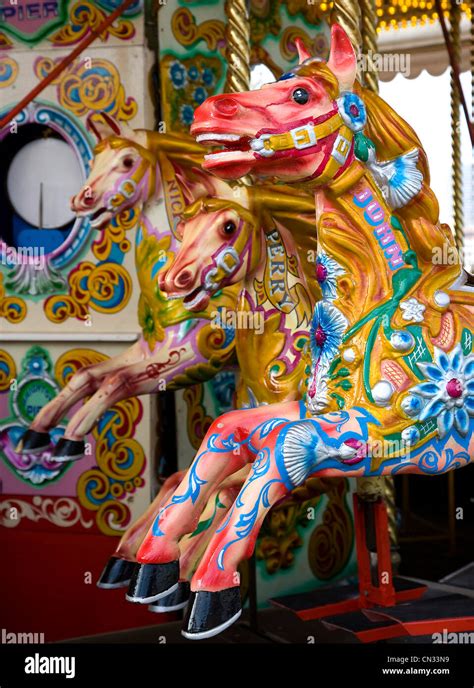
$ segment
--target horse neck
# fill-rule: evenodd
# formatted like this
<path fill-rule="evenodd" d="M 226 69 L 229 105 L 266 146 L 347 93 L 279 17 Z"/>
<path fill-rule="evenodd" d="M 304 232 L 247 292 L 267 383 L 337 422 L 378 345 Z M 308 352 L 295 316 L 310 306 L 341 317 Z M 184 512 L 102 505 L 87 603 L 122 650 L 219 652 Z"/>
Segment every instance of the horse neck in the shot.
<path fill-rule="evenodd" d="M 308 336 L 309 322 L 313 306 L 301 267 L 302 256 L 298 256 L 290 233 L 282 227 L 262 230 L 258 236 L 261 248 L 261 257 L 256 269 L 247 273 L 239 295 L 236 340 L 236 348 L 241 376 L 241 392 L 243 403 L 275 403 L 300 398 L 302 382 L 306 363 L 302 355 Z M 297 270 L 299 277 L 293 275 Z"/>
<path fill-rule="evenodd" d="M 336 193 L 327 188 L 315 191 L 318 240 L 318 251 L 320 256 L 325 254 L 336 261 L 338 274 L 336 304 L 351 324 L 359 320 L 382 300 L 391 294 L 393 276 L 400 269 L 413 267 L 405 262 L 404 254 L 410 249 L 406 233 L 392 227 L 392 213 L 370 175 L 360 167 L 357 182 Z"/>

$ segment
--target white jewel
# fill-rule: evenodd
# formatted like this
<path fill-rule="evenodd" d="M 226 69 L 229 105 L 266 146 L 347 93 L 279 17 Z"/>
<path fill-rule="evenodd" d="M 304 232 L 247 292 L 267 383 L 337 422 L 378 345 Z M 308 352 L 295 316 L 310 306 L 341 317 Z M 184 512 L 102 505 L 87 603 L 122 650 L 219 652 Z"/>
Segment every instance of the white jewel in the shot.
<path fill-rule="evenodd" d="M 356 356 L 354 349 L 350 347 L 350 348 L 345 349 L 342 354 L 343 359 L 347 362 L 352 364 L 355 360 Z"/>
<path fill-rule="evenodd" d="M 411 349 L 414 345 L 415 341 L 413 335 L 409 332 L 405 330 L 399 330 L 392 333 L 390 338 L 390 342 L 392 346 L 396 351 L 400 351 L 405 352 Z"/>
<path fill-rule="evenodd" d="M 382 380 L 377 382 L 372 389 L 372 393 L 375 404 L 379 406 L 385 406 L 389 403 L 394 391 L 392 384 L 386 380 Z"/>
<path fill-rule="evenodd" d="M 450 305 L 450 298 L 448 294 L 447 293 L 440 290 L 437 290 L 434 294 L 434 300 L 436 304 L 440 307 L 445 308 Z"/>

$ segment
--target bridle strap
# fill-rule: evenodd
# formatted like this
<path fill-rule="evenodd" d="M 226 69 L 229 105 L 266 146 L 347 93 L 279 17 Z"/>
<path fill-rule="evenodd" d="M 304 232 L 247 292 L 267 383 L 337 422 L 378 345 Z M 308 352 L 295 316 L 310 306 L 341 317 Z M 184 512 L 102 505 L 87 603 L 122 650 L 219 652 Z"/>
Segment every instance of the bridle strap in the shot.
<path fill-rule="evenodd" d="M 258 152 L 264 156 L 272 156 L 274 152 L 293 149 L 300 150 L 316 145 L 318 141 L 330 135 L 339 129 L 343 124 L 343 120 L 339 112 L 335 112 L 331 117 L 318 124 L 308 123 L 279 134 L 264 134 L 258 137 L 263 146 Z"/>

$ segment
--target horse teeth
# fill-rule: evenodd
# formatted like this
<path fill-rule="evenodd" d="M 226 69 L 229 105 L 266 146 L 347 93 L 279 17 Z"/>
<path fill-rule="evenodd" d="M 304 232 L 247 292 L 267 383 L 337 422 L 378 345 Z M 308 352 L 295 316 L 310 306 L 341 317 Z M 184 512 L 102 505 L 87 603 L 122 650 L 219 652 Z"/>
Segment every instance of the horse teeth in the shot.
<path fill-rule="evenodd" d="M 196 136 L 196 141 L 199 143 L 203 141 L 224 141 L 235 142 L 240 140 L 241 136 L 234 134 L 221 134 L 207 133 Z"/>

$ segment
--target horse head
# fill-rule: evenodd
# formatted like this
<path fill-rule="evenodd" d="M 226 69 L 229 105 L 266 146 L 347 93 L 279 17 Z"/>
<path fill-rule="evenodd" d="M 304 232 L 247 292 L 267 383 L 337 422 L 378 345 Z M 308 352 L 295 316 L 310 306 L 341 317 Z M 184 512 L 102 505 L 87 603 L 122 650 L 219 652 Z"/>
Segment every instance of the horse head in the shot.
<path fill-rule="evenodd" d="M 144 203 L 156 193 L 156 158 L 147 147 L 147 132 L 143 130 L 133 130 L 127 123 L 119 122 L 104 112 L 97 118 L 89 118 L 87 123 L 90 131 L 95 135 L 97 142 L 89 175 L 83 187 L 71 200 L 71 208 L 79 216 L 90 216 L 91 220 L 90 225 L 95 229 L 103 229 L 118 213 L 131 208 L 140 202 Z"/>
<path fill-rule="evenodd" d="M 258 240 L 259 220 L 247 209 L 234 201 L 225 198 L 203 197 L 187 207 L 178 226 L 178 230 L 182 242 L 171 264 L 159 274 L 159 287 L 170 298 L 183 298 L 183 304 L 189 311 L 202 311 L 207 305 L 211 297 L 225 286 L 235 284 L 242 280 L 244 276 L 255 269 L 260 259 L 260 244 Z"/>
<path fill-rule="evenodd" d="M 353 132 L 363 127 L 365 115 L 363 103 L 351 90 L 355 82 L 357 66 L 356 57 L 349 39 L 341 27 L 333 25 L 330 57 L 327 62 L 309 55 L 301 42 L 297 41 L 300 63 L 291 71 L 286 73 L 277 81 L 254 91 L 219 95 L 208 98 L 195 112 L 191 133 L 199 143 L 209 146 L 220 146 L 221 150 L 208 154 L 203 167 L 223 178 L 237 178 L 252 172 L 260 177 L 273 178 L 290 182 L 306 180 L 322 183 L 328 179 L 328 173 L 337 174 L 350 163 L 353 152 Z"/>

